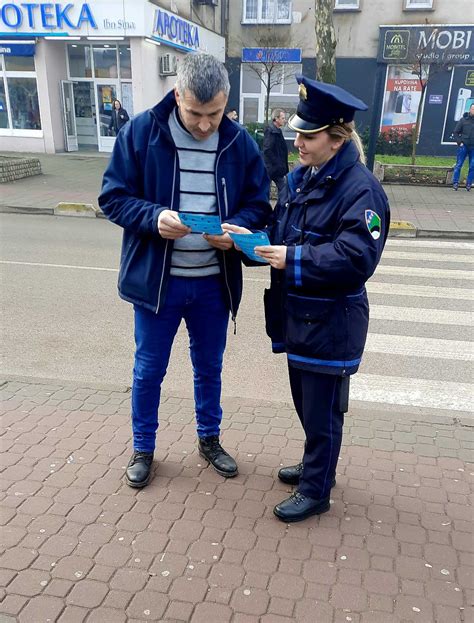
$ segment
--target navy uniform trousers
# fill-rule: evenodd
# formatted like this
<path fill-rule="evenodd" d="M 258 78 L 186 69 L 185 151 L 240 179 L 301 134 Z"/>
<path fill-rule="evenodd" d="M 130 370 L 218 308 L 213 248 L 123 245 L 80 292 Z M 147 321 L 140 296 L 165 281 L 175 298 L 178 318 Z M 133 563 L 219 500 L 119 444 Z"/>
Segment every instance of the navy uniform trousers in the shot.
<path fill-rule="evenodd" d="M 307 496 L 316 499 L 329 497 L 332 481 L 335 477 L 337 463 L 341 446 L 344 417 L 343 411 L 348 409 L 341 404 L 341 384 L 348 383 L 349 378 L 303 370 L 289 365 L 289 377 L 292 396 L 296 411 L 303 427 L 306 437 L 305 447 L 303 459 L 303 471 L 299 482 L 298 491 Z"/>

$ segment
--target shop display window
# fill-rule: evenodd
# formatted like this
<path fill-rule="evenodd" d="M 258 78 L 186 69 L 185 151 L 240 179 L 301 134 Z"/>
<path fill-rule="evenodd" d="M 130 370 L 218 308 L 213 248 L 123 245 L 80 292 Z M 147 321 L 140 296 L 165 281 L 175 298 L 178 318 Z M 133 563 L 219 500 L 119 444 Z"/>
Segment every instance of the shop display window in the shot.
<path fill-rule="evenodd" d="M 132 79 L 131 58 L 131 53 L 129 45 L 119 45 L 119 53 L 120 75 L 121 79 Z"/>
<path fill-rule="evenodd" d="M 118 78 L 117 54 L 117 50 L 115 46 L 106 44 L 93 47 L 94 71 L 96 78 Z"/>
<path fill-rule="evenodd" d="M 0 129 L 9 128 L 9 124 L 7 108 L 5 88 L 4 79 L 0 77 Z"/>
<path fill-rule="evenodd" d="M 68 47 L 69 73 L 72 78 L 92 78 L 92 70 L 91 47 L 88 45 L 70 44 Z"/>
<path fill-rule="evenodd" d="M 13 129 L 26 129 L 41 130 L 41 124 L 38 100 L 37 87 L 36 78 L 12 78 L 8 77 L 8 88 Z"/>
<path fill-rule="evenodd" d="M 16 72 L 21 71 L 28 71 L 35 72 L 34 57 L 32 56 L 5 56 L 5 67 L 6 71 L 12 71 Z"/>
<path fill-rule="evenodd" d="M 35 70 L 34 57 L 29 57 L 8 55 L 0 58 L 0 129 L 26 131 L 41 131 L 41 121 L 38 96 L 37 80 Z"/>

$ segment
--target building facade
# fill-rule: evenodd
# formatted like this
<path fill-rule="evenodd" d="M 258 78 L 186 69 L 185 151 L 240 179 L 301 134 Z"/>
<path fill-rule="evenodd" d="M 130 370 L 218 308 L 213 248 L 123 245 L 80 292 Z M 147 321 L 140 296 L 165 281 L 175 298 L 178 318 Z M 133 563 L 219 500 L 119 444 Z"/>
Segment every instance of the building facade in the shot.
<path fill-rule="evenodd" d="M 418 154 L 452 155 L 456 149 L 452 133 L 456 122 L 474 100 L 474 27 L 472 23 L 472 2 L 467 0 L 363 0 L 334 0 L 333 16 L 337 42 L 336 54 L 337 82 L 365 101 L 370 110 L 357 116 L 360 130 L 375 122 L 380 131 L 397 130 L 403 131 L 414 127 L 421 94 L 421 86 L 414 73 L 419 57 L 423 58 L 422 77 L 428 81 L 422 116 Z M 301 72 L 314 77 L 316 73 L 314 0 L 244 0 L 229 4 L 228 66 L 231 72 L 232 104 L 238 108 L 241 123 L 264 122 L 266 89 L 258 74 L 257 56 L 270 47 L 276 63 L 280 54 L 283 61 L 279 70 L 281 77 L 270 90 L 270 108 L 282 107 L 291 113 L 298 103 L 295 73 Z M 287 133 L 288 140 L 292 139 L 291 133 Z"/>
<path fill-rule="evenodd" d="M 83 150 L 94 151 L 111 151 L 115 139 L 109 127 L 113 100 L 118 99 L 131 116 L 155 104 L 173 87 L 177 66 L 185 54 L 194 51 L 206 51 L 225 61 L 224 16 L 218 0 L 170 1 L 126 0 L 72 1 L 68 3 L 26 3 L 16 0 L 12 2 L 0 1 L 0 150 L 55 153 L 54 152 Z"/>

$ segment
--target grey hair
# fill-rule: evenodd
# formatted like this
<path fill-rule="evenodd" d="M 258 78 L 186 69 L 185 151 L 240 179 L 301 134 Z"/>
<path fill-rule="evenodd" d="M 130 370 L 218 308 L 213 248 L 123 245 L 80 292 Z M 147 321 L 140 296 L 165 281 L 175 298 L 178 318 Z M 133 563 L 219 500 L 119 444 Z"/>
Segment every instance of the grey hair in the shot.
<path fill-rule="evenodd" d="M 227 97 L 230 90 L 230 85 L 226 68 L 218 59 L 211 55 L 202 53 L 188 53 L 178 66 L 176 87 L 180 96 L 184 97 L 185 91 L 191 91 L 195 97 L 200 103 L 204 104 L 212 100 L 221 90 Z"/>
<path fill-rule="evenodd" d="M 273 109 L 271 113 L 272 117 L 272 121 L 276 120 L 280 115 L 281 113 L 285 113 L 285 110 L 281 108 L 275 108 L 277 109 Z"/>

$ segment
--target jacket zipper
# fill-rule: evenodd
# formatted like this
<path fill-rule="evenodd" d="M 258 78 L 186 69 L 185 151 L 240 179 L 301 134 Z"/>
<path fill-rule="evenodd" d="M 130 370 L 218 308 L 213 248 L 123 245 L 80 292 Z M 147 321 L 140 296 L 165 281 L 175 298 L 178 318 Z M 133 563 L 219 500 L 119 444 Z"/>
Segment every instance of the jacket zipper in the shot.
<path fill-rule="evenodd" d="M 159 288 L 157 304 L 155 312 L 157 314 L 159 310 L 162 290 L 164 280 L 165 270 L 169 244 L 169 238 L 166 242 L 162 271 Z M 175 188 L 176 177 L 177 165 L 177 154 L 175 151 L 174 162 L 174 168 L 172 188 L 171 204 L 170 208 L 173 209 L 174 202 Z"/>
<path fill-rule="evenodd" d="M 236 313 L 235 315 L 231 291 L 229 286 L 228 279 L 226 262 L 225 251 L 223 254 L 224 278 L 229 297 L 231 310 L 231 318 L 234 325 L 234 336 L 236 333 L 237 326 L 236 323 Z M 216 190 L 218 187 L 218 182 L 217 173 L 219 161 L 222 155 L 233 143 L 237 139 L 238 135 L 237 133 L 232 140 L 218 155 L 215 166 L 215 170 Z M 226 190 L 226 181 L 224 177 L 221 180 L 221 184 L 223 188 L 224 202 L 225 206 L 226 216 L 228 215 L 228 202 Z M 222 222 L 223 222 L 223 218 L 221 206 L 220 195 L 217 191 L 217 198 L 219 214 Z"/>

